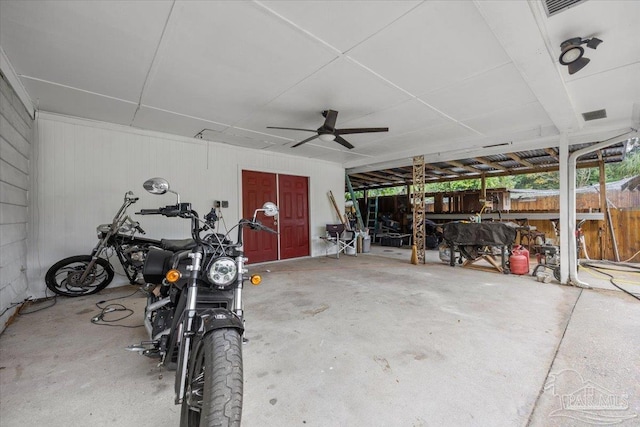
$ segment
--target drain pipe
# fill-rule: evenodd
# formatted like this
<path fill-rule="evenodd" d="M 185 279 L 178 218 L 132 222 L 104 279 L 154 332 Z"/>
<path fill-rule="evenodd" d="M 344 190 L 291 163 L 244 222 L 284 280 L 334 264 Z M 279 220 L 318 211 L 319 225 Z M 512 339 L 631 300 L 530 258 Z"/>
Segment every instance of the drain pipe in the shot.
<path fill-rule="evenodd" d="M 629 131 L 585 148 L 574 152 L 569 155 L 568 164 L 568 180 L 569 187 L 568 210 L 568 232 L 564 234 L 564 238 L 568 238 L 569 248 L 569 282 L 579 287 L 590 288 L 588 284 L 579 280 L 577 270 L 578 265 L 577 256 L 577 244 L 575 236 L 576 228 L 576 169 L 577 159 L 583 155 L 588 154 L 606 148 L 619 142 L 621 138 L 628 139 L 630 134 L 638 133 L 637 129 L 630 128 Z"/>

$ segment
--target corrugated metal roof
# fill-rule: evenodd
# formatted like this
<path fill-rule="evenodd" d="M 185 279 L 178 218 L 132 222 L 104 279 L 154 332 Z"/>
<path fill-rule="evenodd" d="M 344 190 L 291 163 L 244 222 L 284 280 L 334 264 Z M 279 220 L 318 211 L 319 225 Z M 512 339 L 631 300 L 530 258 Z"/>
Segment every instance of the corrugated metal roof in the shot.
<path fill-rule="evenodd" d="M 557 148 L 547 148 L 521 151 L 470 158 L 462 158 L 455 161 L 426 163 L 426 182 L 438 182 L 479 178 L 484 173 L 486 177 L 512 175 L 529 173 L 548 172 L 558 170 L 559 157 Z M 413 184 L 413 166 L 406 166 L 367 172 L 349 174 L 354 190 L 381 188 Z M 599 151 L 605 163 L 618 162 L 623 160 L 626 150 L 625 143 L 619 143 Z M 594 152 L 580 157 L 577 162 L 579 168 L 590 167 L 597 167 L 599 159 L 598 153 Z M 589 143 L 575 144 L 569 147 L 569 153 L 591 146 L 595 143 Z"/>

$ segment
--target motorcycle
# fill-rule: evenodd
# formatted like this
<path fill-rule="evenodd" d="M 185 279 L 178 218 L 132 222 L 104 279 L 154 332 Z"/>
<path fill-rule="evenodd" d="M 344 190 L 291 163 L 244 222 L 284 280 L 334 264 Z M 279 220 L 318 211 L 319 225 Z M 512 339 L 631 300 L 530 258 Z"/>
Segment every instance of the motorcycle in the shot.
<path fill-rule="evenodd" d="M 155 249 L 149 250 L 142 273 L 147 284 L 147 304 L 145 310 L 144 321 L 150 340 L 128 347 L 129 350 L 160 359 L 160 365 L 176 371 L 175 384 L 175 404 L 181 404 L 181 426 L 240 425 L 243 395 L 242 346 L 244 330 L 242 291 L 245 279 L 257 286 L 262 281 L 259 275 L 248 276 L 243 251 L 243 230 L 247 228 L 278 233 L 255 220 L 259 211 L 266 216 L 275 216 L 278 212 L 277 206 L 269 201 L 255 211 L 252 219 L 242 219 L 225 235 L 214 232 L 217 215 L 213 209 L 202 221 L 190 203 L 181 203 L 179 194 L 169 189 L 169 183 L 161 178 L 154 178 L 144 182 L 144 188 L 152 194 L 175 193 L 178 203 L 157 209 L 142 209 L 139 214 L 191 219 L 192 238 L 197 243 L 191 250 L 178 252 Z M 237 239 L 235 243 L 229 239 L 230 232 L 237 227 Z"/>
<path fill-rule="evenodd" d="M 142 270 L 147 253 L 150 248 L 161 248 L 173 251 L 188 249 L 194 247 L 196 242 L 191 239 L 177 240 L 163 239 L 157 240 L 138 237 L 136 233 L 145 234 L 139 223 L 130 218 L 126 213 L 127 209 L 140 199 L 129 190 L 124 196 L 124 201 L 110 224 L 102 224 L 97 227 L 97 234 L 99 242 L 89 255 L 79 255 L 66 258 L 59 261 L 49 268 L 45 276 L 45 283 L 50 290 L 59 295 L 74 297 L 97 293 L 108 286 L 114 278 L 114 269 L 110 261 L 110 257 L 115 254 L 131 284 L 144 285 Z"/>

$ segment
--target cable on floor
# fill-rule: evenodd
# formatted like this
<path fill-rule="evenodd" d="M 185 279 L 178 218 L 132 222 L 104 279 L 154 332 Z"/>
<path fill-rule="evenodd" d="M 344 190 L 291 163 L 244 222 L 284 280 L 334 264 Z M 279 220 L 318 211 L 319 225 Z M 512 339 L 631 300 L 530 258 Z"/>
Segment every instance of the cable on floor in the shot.
<path fill-rule="evenodd" d="M 48 296 L 48 288 L 45 288 L 45 294 L 44 298 L 32 299 L 30 297 L 25 300 L 22 304 L 18 310 L 18 315 L 26 315 L 31 314 L 53 307 L 57 302 L 57 295 Z M 50 304 L 33 309 L 25 309 L 28 307 L 38 304 L 42 303 L 52 301 Z"/>
<path fill-rule="evenodd" d="M 143 325 L 137 325 L 133 326 L 112 324 L 121 321 L 133 315 L 135 311 L 119 303 L 115 303 L 104 305 L 103 304 L 108 302 L 131 297 L 140 291 L 138 289 L 130 294 L 123 296 L 99 301 L 94 305 L 101 310 L 99 314 L 91 318 L 91 323 L 96 325 L 103 326 L 130 328 L 137 328 L 145 326 Z M 112 318 L 106 318 L 107 314 L 114 313 L 123 313 L 120 317 Z"/>
<path fill-rule="evenodd" d="M 587 266 L 595 270 L 599 273 L 608 276 L 610 282 L 613 286 L 634 298 L 640 302 L 640 296 L 637 295 L 625 289 L 617 284 L 614 280 L 621 280 L 615 276 L 604 271 L 605 269 L 610 271 L 613 269 L 607 269 L 597 265 L 592 262 L 581 263 L 581 266 Z M 640 269 L 635 267 L 629 267 L 635 269 Z M 634 271 L 630 273 L 635 273 Z"/>

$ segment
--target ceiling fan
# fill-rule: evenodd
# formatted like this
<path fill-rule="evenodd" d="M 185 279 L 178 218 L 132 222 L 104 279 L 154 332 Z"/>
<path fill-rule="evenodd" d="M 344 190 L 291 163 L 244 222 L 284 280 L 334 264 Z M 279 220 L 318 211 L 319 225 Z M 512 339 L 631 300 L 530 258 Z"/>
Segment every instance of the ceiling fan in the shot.
<path fill-rule="evenodd" d="M 284 127 L 268 127 L 266 128 L 273 129 L 298 130 L 299 131 L 315 132 L 317 134 L 313 136 L 295 144 L 292 149 L 317 138 L 325 142 L 334 141 L 349 149 L 353 149 L 355 147 L 344 139 L 341 135 L 348 134 L 379 132 L 386 132 L 390 129 L 388 127 L 372 128 L 360 128 L 338 129 L 335 128 L 338 112 L 334 110 L 326 110 L 321 113 L 325 118 L 324 124 L 316 130 Z"/>

